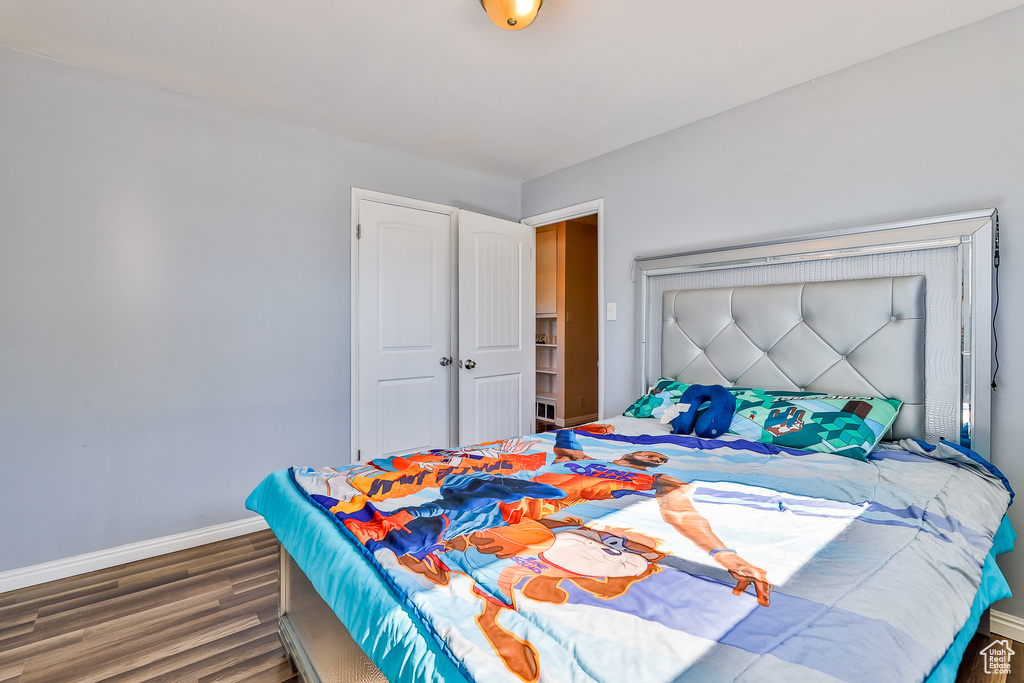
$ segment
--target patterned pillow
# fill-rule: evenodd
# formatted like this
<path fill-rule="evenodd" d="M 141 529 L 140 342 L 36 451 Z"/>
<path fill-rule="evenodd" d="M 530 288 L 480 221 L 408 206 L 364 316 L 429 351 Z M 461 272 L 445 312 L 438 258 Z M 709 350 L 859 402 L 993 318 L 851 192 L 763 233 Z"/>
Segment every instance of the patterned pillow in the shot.
<path fill-rule="evenodd" d="M 649 393 L 641 397 L 623 412 L 626 416 L 642 418 L 661 418 L 666 408 L 678 402 L 683 393 L 689 385 L 667 378 L 661 378 Z"/>
<path fill-rule="evenodd" d="M 902 402 L 894 399 L 868 397 L 840 396 L 816 393 L 730 388 L 737 400 L 736 411 L 729 432 L 748 438 L 781 446 L 835 454 L 864 461 L 895 420 Z"/>
<path fill-rule="evenodd" d="M 894 422 L 903 402 L 888 398 L 843 396 L 793 391 L 772 391 L 748 388 L 727 387 L 738 401 L 729 432 L 749 439 L 797 449 L 836 454 L 864 461 Z M 627 416 L 661 418 L 669 407 L 678 403 L 688 384 L 663 377 L 649 393 L 640 398 L 624 412 Z"/>

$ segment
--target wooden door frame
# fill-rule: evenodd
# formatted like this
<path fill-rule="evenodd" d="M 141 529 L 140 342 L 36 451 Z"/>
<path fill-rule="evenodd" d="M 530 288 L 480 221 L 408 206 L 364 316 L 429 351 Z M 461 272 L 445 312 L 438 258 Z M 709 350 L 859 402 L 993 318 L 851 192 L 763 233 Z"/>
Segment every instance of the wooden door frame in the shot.
<path fill-rule="evenodd" d="M 606 319 L 605 308 L 604 269 L 604 199 L 600 198 L 521 219 L 521 223 L 535 229 L 550 224 L 590 215 L 596 214 L 598 218 L 597 232 L 598 262 L 597 266 L 598 290 L 598 420 L 605 418 L 605 325 Z"/>
<path fill-rule="evenodd" d="M 358 463 L 360 406 L 359 401 L 359 305 L 360 301 L 359 280 L 359 258 L 357 228 L 359 224 L 359 200 L 368 200 L 401 207 L 449 215 L 452 222 L 450 254 L 452 268 L 449 283 L 451 311 L 450 350 L 453 359 L 458 359 L 458 234 L 459 208 L 451 206 L 354 187 L 351 190 L 350 259 L 350 286 L 351 292 L 350 309 L 350 463 Z M 449 420 L 449 444 L 456 443 L 458 438 L 458 374 L 454 373 L 451 382 Z"/>

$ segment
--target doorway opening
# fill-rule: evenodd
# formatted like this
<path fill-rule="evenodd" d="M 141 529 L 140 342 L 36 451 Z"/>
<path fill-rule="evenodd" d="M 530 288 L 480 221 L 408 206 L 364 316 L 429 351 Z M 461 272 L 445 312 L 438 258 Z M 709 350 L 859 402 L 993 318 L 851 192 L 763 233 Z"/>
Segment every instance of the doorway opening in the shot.
<path fill-rule="evenodd" d="M 543 432 L 592 422 L 600 418 L 599 339 L 600 335 L 599 256 L 598 213 L 594 213 L 538 226 L 536 230 L 536 393 L 535 430 Z"/>

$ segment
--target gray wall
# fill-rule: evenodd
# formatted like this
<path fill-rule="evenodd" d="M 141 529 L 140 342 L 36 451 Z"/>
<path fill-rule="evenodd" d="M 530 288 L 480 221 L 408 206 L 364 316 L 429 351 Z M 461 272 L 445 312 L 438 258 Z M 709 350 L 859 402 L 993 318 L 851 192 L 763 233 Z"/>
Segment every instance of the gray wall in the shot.
<path fill-rule="evenodd" d="M 605 282 L 607 301 L 619 303 L 618 320 L 606 326 L 606 404 L 609 413 L 624 409 L 636 394 L 635 289 L 628 276 L 634 256 L 682 251 L 990 207 L 998 207 L 1002 221 L 1002 298 L 997 329 L 1002 342 L 1000 387 L 994 398 L 993 458 L 1014 484 L 1024 491 L 1024 422 L 1018 414 L 1024 403 L 1024 361 L 1016 346 L 1024 333 L 1024 267 L 1024 110 L 1024 12 L 1021 8 L 769 97 L 524 184 L 522 215 L 528 216 L 599 197 L 606 199 Z M 1015 553 L 1000 562 L 1017 596 L 998 608 L 1024 617 L 1024 553 Z M 1024 507 L 1011 507 L 1011 517 L 1018 530 L 1024 530 Z"/>
<path fill-rule="evenodd" d="M 130 84 L 39 58 L 0 48 L 0 520 L 0 571 L 244 518 L 243 499 L 265 473 L 294 464 L 347 463 L 349 442 L 350 187 L 357 186 L 518 218 L 520 185 L 398 153 L 218 108 L 162 91 Z"/>

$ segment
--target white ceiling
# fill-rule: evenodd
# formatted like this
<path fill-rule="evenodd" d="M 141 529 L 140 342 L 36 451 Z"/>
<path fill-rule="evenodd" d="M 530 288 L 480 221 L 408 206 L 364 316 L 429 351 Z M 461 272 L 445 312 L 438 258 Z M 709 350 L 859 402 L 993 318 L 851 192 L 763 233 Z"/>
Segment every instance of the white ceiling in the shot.
<path fill-rule="evenodd" d="M 0 44 L 232 107 L 515 180 L 534 178 L 1017 6 L 1021 0 L 547 0 L 533 26 L 514 33 L 492 26 L 477 0 L 0 0 Z"/>

